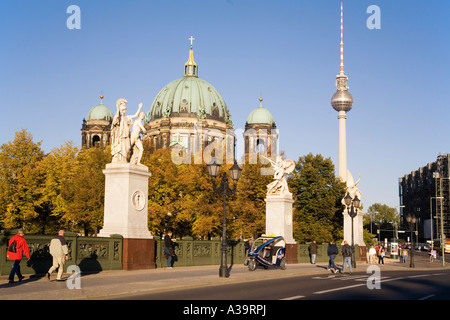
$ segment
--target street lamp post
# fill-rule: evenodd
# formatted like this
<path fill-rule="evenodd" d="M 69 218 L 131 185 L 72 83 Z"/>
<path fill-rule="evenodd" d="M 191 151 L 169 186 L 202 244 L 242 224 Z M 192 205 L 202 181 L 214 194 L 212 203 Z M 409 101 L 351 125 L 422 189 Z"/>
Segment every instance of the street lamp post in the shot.
<path fill-rule="evenodd" d="M 223 213 L 222 236 L 222 247 L 221 264 L 219 270 L 219 277 L 229 277 L 229 271 L 227 265 L 227 251 L 226 228 L 226 200 L 227 196 L 233 195 L 236 191 L 236 184 L 240 177 L 242 169 L 238 166 L 236 161 L 229 171 L 230 176 L 234 183 L 232 190 L 229 186 L 228 179 L 226 172 L 223 173 L 220 185 L 217 188 L 216 184 L 215 179 L 219 174 L 220 164 L 217 164 L 215 159 L 209 164 L 207 166 L 208 170 L 208 174 L 210 175 L 214 191 L 219 194 L 223 196 Z"/>
<path fill-rule="evenodd" d="M 412 234 L 416 223 L 416 218 L 417 217 L 409 215 L 406 218 L 406 219 L 409 225 L 411 238 L 410 260 L 410 266 L 411 268 L 415 268 L 414 259 L 414 249 L 415 245 L 414 242 L 414 238 Z"/>
<path fill-rule="evenodd" d="M 396 206 L 396 208 L 399 208 L 399 223 L 400 221 L 400 220 L 403 215 L 403 210 L 400 210 L 406 207 L 404 206 L 406 205 L 398 205 L 400 206 Z M 395 224 L 396 229 L 395 236 L 395 241 L 398 241 L 398 225 L 396 221 Z"/>
<path fill-rule="evenodd" d="M 351 218 L 351 227 L 352 231 L 351 235 L 352 239 L 351 238 L 352 256 L 352 268 L 356 268 L 355 254 L 354 241 L 354 219 L 357 215 L 357 209 L 358 209 L 360 205 L 360 201 L 358 197 L 356 196 L 352 200 L 352 198 L 348 192 L 347 194 L 344 198 L 345 206 L 346 204 L 348 214 Z"/>

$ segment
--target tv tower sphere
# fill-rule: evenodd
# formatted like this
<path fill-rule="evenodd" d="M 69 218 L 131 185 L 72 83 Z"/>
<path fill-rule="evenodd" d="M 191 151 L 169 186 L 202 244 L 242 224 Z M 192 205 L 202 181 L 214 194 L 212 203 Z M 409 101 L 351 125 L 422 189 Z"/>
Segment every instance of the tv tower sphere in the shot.
<path fill-rule="evenodd" d="M 334 109 L 339 112 L 341 111 L 348 112 L 352 107 L 353 103 L 353 99 L 351 94 L 347 91 L 349 89 L 340 89 L 338 86 L 338 89 L 333 95 L 331 99 L 331 104 Z"/>

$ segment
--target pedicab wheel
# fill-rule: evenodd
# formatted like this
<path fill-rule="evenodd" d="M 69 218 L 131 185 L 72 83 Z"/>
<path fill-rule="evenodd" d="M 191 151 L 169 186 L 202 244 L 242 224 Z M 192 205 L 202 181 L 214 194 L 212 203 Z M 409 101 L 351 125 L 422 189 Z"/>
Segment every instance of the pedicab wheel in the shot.
<path fill-rule="evenodd" d="M 286 270 L 286 261 L 285 259 L 281 260 L 280 265 L 280 266 L 282 270 Z"/>
<path fill-rule="evenodd" d="M 248 267 L 249 271 L 253 271 L 256 270 L 256 261 L 253 259 L 251 259 L 248 263 Z"/>

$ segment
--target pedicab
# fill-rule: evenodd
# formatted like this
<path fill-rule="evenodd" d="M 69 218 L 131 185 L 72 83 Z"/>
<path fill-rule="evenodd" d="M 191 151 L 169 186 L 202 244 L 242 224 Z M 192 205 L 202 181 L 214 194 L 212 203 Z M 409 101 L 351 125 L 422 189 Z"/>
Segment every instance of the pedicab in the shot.
<path fill-rule="evenodd" d="M 260 265 L 267 269 L 270 267 L 279 268 L 285 271 L 286 267 L 285 252 L 286 251 L 284 238 L 281 236 L 262 236 L 255 240 L 253 244 L 248 253 L 248 259 L 249 257 L 248 266 L 249 270 L 252 271 L 256 270 L 257 266 Z"/>

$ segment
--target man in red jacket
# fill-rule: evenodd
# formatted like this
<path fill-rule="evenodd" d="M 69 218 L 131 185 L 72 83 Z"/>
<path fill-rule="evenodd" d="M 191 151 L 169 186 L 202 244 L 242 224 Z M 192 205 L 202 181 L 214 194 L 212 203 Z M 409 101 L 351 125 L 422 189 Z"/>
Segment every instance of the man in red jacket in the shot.
<path fill-rule="evenodd" d="M 20 282 L 24 278 L 20 271 L 20 262 L 24 254 L 30 260 L 30 255 L 29 248 L 26 241 L 24 237 L 24 233 L 22 229 L 19 229 L 17 234 L 9 240 L 8 244 L 8 248 L 7 255 L 8 259 L 13 260 L 13 265 L 8 279 L 10 283 L 14 283 L 14 276 L 16 272 Z M 15 241 L 16 243 L 16 248 L 15 252 L 9 251 L 10 245 Z"/>

